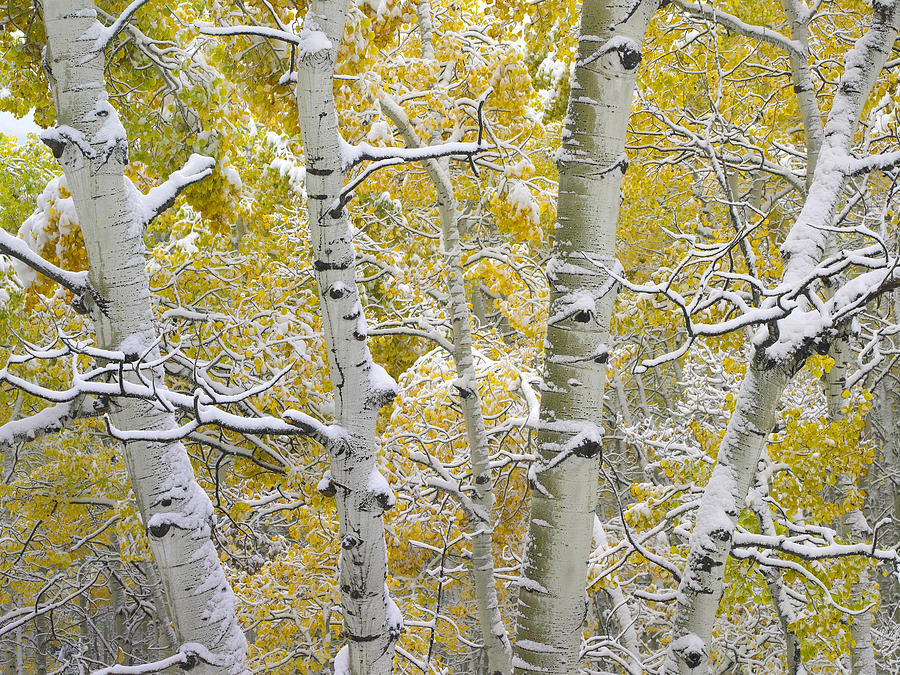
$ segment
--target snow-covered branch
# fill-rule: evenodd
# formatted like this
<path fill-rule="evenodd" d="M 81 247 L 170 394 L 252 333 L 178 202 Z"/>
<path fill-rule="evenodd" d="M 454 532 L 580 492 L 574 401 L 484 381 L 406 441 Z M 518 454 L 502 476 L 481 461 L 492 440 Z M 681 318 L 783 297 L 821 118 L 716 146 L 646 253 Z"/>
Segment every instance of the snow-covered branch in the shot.
<path fill-rule="evenodd" d="M 83 295 L 89 288 L 87 271 L 73 272 L 62 269 L 46 260 L 30 248 L 25 242 L 0 228 L 0 252 L 12 257 L 28 266 L 78 296 Z"/>
<path fill-rule="evenodd" d="M 673 0 L 674 4 L 689 14 L 713 21 L 726 28 L 741 35 L 766 42 L 782 49 L 793 55 L 804 56 L 802 46 L 795 41 L 772 29 L 767 27 L 748 24 L 737 17 L 702 1 L 695 3 L 688 0 Z"/>
<path fill-rule="evenodd" d="M 202 25 L 198 25 L 198 29 L 201 34 L 212 36 L 255 36 L 282 41 L 299 46 L 301 46 L 302 42 L 301 37 L 293 33 L 264 26 L 255 26 L 241 25 L 222 27 L 217 27 Z"/>
<path fill-rule="evenodd" d="M 67 427 L 69 422 L 79 419 L 97 417 L 101 414 L 96 405 L 99 401 L 85 398 L 81 398 L 47 407 L 33 415 L 19 419 L 10 421 L 0 426 L 0 450 L 7 448 L 22 442 L 30 441 L 47 434 L 59 431 Z"/>
<path fill-rule="evenodd" d="M 193 153 L 181 169 L 172 173 L 166 181 L 158 186 L 153 188 L 145 195 L 140 195 L 135 188 L 136 198 L 133 203 L 137 224 L 142 230 L 159 215 L 171 206 L 183 189 L 211 175 L 216 163 L 214 158 Z"/>
<path fill-rule="evenodd" d="M 161 672 L 179 665 L 182 670 L 189 670 L 201 662 L 207 662 L 215 665 L 216 658 L 205 648 L 197 643 L 186 643 L 181 645 L 175 654 L 157 661 L 130 666 L 119 664 L 92 671 L 90 675 L 142 675 Z"/>
<path fill-rule="evenodd" d="M 85 378 L 76 375 L 72 386 L 65 390 L 54 390 L 28 381 L 10 373 L 6 369 L 0 370 L 0 380 L 34 396 L 59 404 L 68 404 L 85 396 L 93 396 L 105 401 L 117 397 L 146 400 L 167 411 L 179 410 L 192 415 L 192 419 L 184 425 L 164 431 L 120 431 L 108 425 L 112 435 L 122 441 L 151 440 L 178 440 L 187 437 L 203 425 L 211 424 L 243 434 L 266 435 L 304 435 L 325 445 L 341 441 L 344 432 L 338 427 L 325 424 L 311 416 L 295 410 L 286 410 L 282 418 L 270 416 L 245 417 L 228 412 L 219 407 L 242 400 L 251 394 L 246 393 L 236 396 L 221 396 L 208 389 L 200 389 L 193 396 L 172 391 L 154 380 L 141 379 L 141 383 L 129 381 L 121 376 L 124 372 L 134 372 L 139 376 L 152 374 L 152 365 L 146 365 L 142 368 L 134 367 L 124 371 L 119 363 L 108 367 L 96 369 Z M 119 374 L 117 381 L 105 382 L 88 379 L 115 373 Z M 272 385 L 267 383 L 262 389 L 267 389 Z"/>
<path fill-rule="evenodd" d="M 490 145 L 482 140 L 475 142 L 450 142 L 416 148 L 376 147 L 364 142 L 357 145 L 352 145 L 345 142 L 341 145 L 342 160 L 346 171 L 363 161 L 372 160 L 399 163 L 421 161 L 448 156 L 470 156 L 489 149 Z"/>
<path fill-rule="evenodd" d="M 833 541 L 821 544 L 802 543 L 809 540 L 807 536 L 788 537 L 783 535 L 769 536 L 739 530 L 734 533 L 733 544 L 734 548 L 752 548 L 776 551 L 810 561 L 849 556 L 866 556 L 877 560 L 897 563 L 899 559 L 897 550 L 891 549 L 877 549 L 871 543 L 841 544 Z"/>
<path fill-rule="evenodd" d="M 99 28 L 95 29 L 98 33 L 92 51 L 99 52 L 106 49 L 118 33 L 122 31 L 135 14 L 149 0 L 134 0 L 114 21 L 109 27 L 103 27 L 96 23 Z"/>
<path fill-rule="evenodd" d="M 41 605 L 37 604 L 32 607 L 13 610 L 0 617 L 0 636 L 7 635 L 29 622 L 38 617 L 51 612 L 58 608 L 63 606 L 80 595 L 87 592 L 96 582 L 100 575 L 99 571 L 91 580 L 63 598 L 54 602 Z"/>

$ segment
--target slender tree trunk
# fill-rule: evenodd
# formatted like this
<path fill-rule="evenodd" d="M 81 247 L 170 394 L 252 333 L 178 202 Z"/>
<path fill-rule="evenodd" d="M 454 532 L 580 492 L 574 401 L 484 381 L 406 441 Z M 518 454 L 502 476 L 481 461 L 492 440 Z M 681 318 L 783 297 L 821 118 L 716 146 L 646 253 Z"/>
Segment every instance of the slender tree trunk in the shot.
<path fill-rule="evenodd" d="M 736 406 L 719 449 L 716 465 L 701 500 L 690 542 L 690 549 L 678 591 L 672 638 L 663 670 L 664 674 L 697 675 L 706 673 L 713 626 L 722 594 L 724 569 L 730 550 L 736 520 L 747 496 L 750 483 L 767 436 L 773 427 L 777 402 L 794 372 L 802 365 L 805 357 L 798 351 L 774 362 L 767 354 L 771 338 L 754 347 L 754 355 L 738 396 Z M 790 288 L 801 284 L 820 261 L 827 247 L 828 231 L 841 196 L 846 175 L 843 168 L 850 155 L 854 134 L 862 109 L 896 39 L 900 17 L 893 1 L 875 4 L 871 27 L 845 57 L 845 70 L 838 85 L 825 130 L 825 139 L 809 195 L 782 248 L 786 261 L 780 284 Z"/>
<path fill-rule="evenodd" d="M 773 567 L 763 567 L 760 571 L 766 581 L 769 592 L 785 641 L 785 649 L 786 675 L 798 675 L 802 669 L 801 652 L 801 644 L 796 632 L 790 627 L 797 619 L 796 611 L 786 588 L 780 569 Z M 747 497 L 747 506 L 756 515 L 761 535 L 774 537 L 778 534 L 766 500 L 769 494 L 768 458 L 763 450 L 763 460 L 760 461 L 756 484 Z"/>
<path fill-rule="evenodd" d="M 625 138 L 643 38 L 658 3 L 585 0 L 582 11 L 578 53 L 559 161 L 560 177 L 557 226 L 548 273 L 551 295 L 536 466 L 532 470 L 532 511 L 521 576 L 514 666 L 517 674 L 537 672 L 569 675 L 577 670 L 586 611 L 585 586 L 598 491 L 605 371 L 610 349 L 609 324 L 615 293 L 606 269 L 615 264 L 615 241 L 622 177 L 626 169 Z"/>
<path fill-rule="evenodd" d="M 511 647 L 499 609 L 492 546 L 492 528 L 493 495 L 487 436 L 476 379 L 470 314 L 466 297 L 457 205 L 446 166 L 437 160 L 431 159 L 424 162 L 427 173 L 435 186 L 442 227 L 442 241 L 444 249 L 444 272 L 449 294 L 449 306 L 453 338 L 453 357 L 457 373 L 456 387 L 466 428 L 472 471 L 471 496 L 479 512 L 467 514 L 472 532 L 472 567 L 479 620 L 491 675 L 508 675 L 511 671 Z M 409 147 L 422 147 L 421 142 L 403 110 L 393 100 L 381 99 L 382 111 L 396 124 Z"/>
<path fill-rule="evenodd" d="M 849 628 L 852 641 L 850 656 L 851 675 L 876 675 L 876 662 L 871 628 L 874 617 L 871 610 L 848 618 Z M 842 394 L 845 389 L 849 355 L 849 345 L 843 335 L 832 346 L 830 354 L 834 360 L 834 364 L 829 372 L 825 374 L 824 381 L 829 419 L 832 423 L 839 421 L 843 418 L 842 406 L 844 401 Z M 855 508 L 839 517 L 838 529 L 841 535 L 847 542 L 857 542 L 871 539 L 872 531 L 861 508 Z M 871 586 L 869 571 L 867 567 L 862 570 L 859 579 L 851 583 L 851 602 L 855 604 L 859 603 Z M 836 480 L 838 498 L 843 499 L 853 490 L 854 486 L 852 477 L 841 473 Z"/>
<path fill-rule="evenodd" d="M 809 9 L 804 0 L 782 0 L 782 5 L 788 19 L 791 39 L 802 48 L 802 56 L 791 51 L 790 56 L 792 78 L 801 118 L 803 124 L 807 149 L 806 176 L 807 188 L 811 185 L 823 141 L 822 119 L 808 63 L 809 48 L 808 35 Z"/>
<path fill-rule="evenodd" d="M 59 126 L 44 137 L 62 164 L 74 200 L 88 255 L 92 288 L 105 302 L 102 310 L 91 302 L 97 345 L 106 350 L 120 350 L 133 358 L 151 352 L 156 339 L 141 224 L 133 208 L 133 189 L 122 174 L 127 162 L 127 140 L 115 110 L 109 103 L 104 83 L 104 54 L 93 50 L 99 26 L 93 4 L 88 0 L 44 0 L 43 12 L 47 41 L 46 60 Z M 209 499 L 197 483 L 184 446 L 178 442 L 129 442 L 125 444 L 126 463 L 141 517 L 149 532 L 150 545 L 166 592 L 166 598 L 179 641 L 197 643 L 207 650 L 195 670 L 202 673 L 245 673 L 246 641 L 235 619 L 232 593 L 210 537 L 214 514 Z M 160 431 L 176 427 L 173 415 L 156 408 L 151 402 L 124 398 L 113 401 L 110 412 L 113 425 L 122 430 Z"/>
<path fill-rule="evenodd" d="M 335 661 L 354 675 L 386 675 L 392 671 L 394 646 L 403 622 L 386 586 L 387 565 L 382 512 L 393 503 L 393 496 L 375 464 L 379 442 L 375 423 L 379 409 L 396 396 L 396 385 L 381 366 L 374 364 L 366 343 L 367 328 L 355 277 L 355 254 L 352 229 L 344 205 L 335 207 L 345 180 L 345 165 L 332 84 L 349 0 L 312 0 L 300 36 L 308 46 L 300 50 L 296 95 L 306 161 L 309 222 L 313 251 L 313 266 L 319 295 L 337 422 L 346 431 L 343 440 L 329 448 L 341 532 L 340 585 L 344 630 L 349 642 Z"/>

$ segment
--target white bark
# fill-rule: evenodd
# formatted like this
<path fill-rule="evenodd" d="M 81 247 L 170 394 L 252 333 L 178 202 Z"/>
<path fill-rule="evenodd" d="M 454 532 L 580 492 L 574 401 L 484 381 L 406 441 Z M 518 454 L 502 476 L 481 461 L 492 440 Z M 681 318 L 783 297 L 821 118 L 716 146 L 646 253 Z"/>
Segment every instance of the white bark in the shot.
<path fill-rule="evenodd" d="M 426 170 L 436 189 L 439 212 L 441 216 L 444 269 L 449 297 L 449 307 L 453 339 L 453 358 L 457 373 L 456 387 L 465 424 L 472 470 L 471 497 L 478 510 L 467 514 L 472 535 L 472 569 L 479 620 L 491 675 L 508 675 L 511 671 L 511 645 L 499 610 L 492 547 L 492 528 L 493 495 L 487 436 L 476 379 L 470 314 L 466 296 L 457 204 L 448 172 L 437 159 L 424 161 Z M 421 142 L 403 110 L 393 100 L 381 99 L 382 111 L 396 124 L 409 147 L 422 147 Z"/>
<path fill-rule="evenodd" d="M 615 293 L 605 269 L 615 264 L 615 241 L 622 177 L 627 165 L 624 146 L 642 40 L 657 3 L 588 0 L 583 4 L 578 54 L 559 161 L 560 177 L 557 226 L 549 274 L 551 297 L 536 466 L 532 469 L 532 512 L 520 581 L 519 613 L 513 666 L 519 675 L 532 672 L 566 674 L 576 672 L 581 646 L 588 558 L 597 501 L 605 372 L 609 349 L 609 324 Z"/>
<path fill-rule="evenodd" d="M 47 63 L 59 126 L 44 137 L 59 159 L 72 192 L 90 263 L 89 280 L 98 297 L 104 301 L 102 309 L 89 301 L 98 347 L 133 354 L 150 348 L 156 339 L 140 218 L 123 171 L 127 161 L 127 142 L 115 110 L 109 104 L 104 86 L 104 53 L 92 50 L 100 27 L 91 0 L 44 0 L 43 12 L 47 43 Z M 166 592 L 166 599 L 179 641 L 200 644 L 209 652 L 195 670 L 201 673 L 246 673 L 246 642 L 234 616 L 233 597 L 210 536 L 213 519 L 211 502 L 195 480 L 186 449 L 178 442 L 127 442 L 124 454 L 140 514 L 149 532 L 150 545 Z M 123 430 L 160 431 L 176 427 L 174 418 L 146 401 L 125 398 L 113 401 L 110 410 L 113 426 Z"/>
<path fill-rule="evenodd" d="M 706 672 L 712 630 L 723 589 L 724 568 L 731 546 L 736 520 L 747 496 L 750 483 L 767 436 L 772 429 L 778 399 L 795 371 L 805 360 L 802 350 L 792 352 L 781 360 L 773 360 L 767 352 L 771 340 L 755 345 L 755 353 L 739 393 L 735 409 L 717 455 L 717 463 L 700 503 L 690 541 L 690 550 L 678 592 L 672 639 L 664 667 L 664 674 L 698 675 Z M 782 248 L 786 263 L 781 282 L 791 287 L 804 283 L 825 252 L 829 232 L 823 226 L 831 225 L 846 176 L 844 169 L 862 109 L 897 35 L 900 13 L 893 2 L 880 2 L 875 4 L 871 28 L 845 56 L 845 71 L 838 86 L 825 130 L 825 139 L 808 197 Z"/>
<path fill-rule="evenodd" d="M 789 22 L 790 36 L 799 49 L 799 53 L 793 51 L 789 52 L 793 84 L 804 129 L 807 149 L 806 176 L 806 184 L 809 188 L 813 178 L 823 140 L 822 119 L 808 63 L 809 53 L 808 31 L 810 16 L 810 11 L 804 0 L 782 0 L 782 5 Z"/>
<path fill-rule="evenodd" d="M 850 657 L 851 675 L 876 675 L 876 661 L 871 627 L 874 619 L 873 612 L 870 610 L 848 618 L 849 630 L 852 642 Z M 833 423 L 843 419 L 843 401 L 842 394 L 846 385 L 846 376 L 849 354 L 849 345 L 843 335 L 832 346 L 830 353 L 834 360 L 831 370 L 823 377 L 829 418 Z M 869 540 L 872 536 L 872 531 L 862 510 L 857 507 L 840 517 L 838 527 L 841 536 L 849 543 Z M 851 604 L 856 605 L 863 599 L 871 585 L 868 568 L 864 568 L 859 578 L 851 583 Z M 852 477 L 841 473 L 836 481 L 838 499 L 844 499 L 854 487 Z"/>
<path fill-rule="evenodd" d="M 340 584 L 344 629 L 350 648 L 344 649 L 352 675 L 386 675 L 392 671 L 394 644 L 403 625 L 386 588 L 387 563 L 382 515 L 394 496 L 373 490 L 373 477 L 380 478 L 375 462 L 378 445 L 376 422 L 378 410 L 395 396 L 396 386 L 381 367 L 374 364 L 366 343 L 367 328 L 355 279 L 355 255 L 351 225 L 344 207 L 333 209 L 346 179 L 333 90 L 333 78 L 349 0 L 313 0 L 304 20 L 298 66 L 297 101 L 306 165 L 306 182 L 314 270 L 319 296 L 335 403 L 336 421 L 346 432 L 346 439 L 329 447 L 341 531 Z"/>
<path fill-rule="evenodd" d="M 736 520 L 747 494 L 768 435 L 774 427 L 777 403 L 790 375 L 782 366 L 762 371 L 754 361 L 748 369 L 737 398 L 737 402 L 718 452 L 717 462 L 700 502 L 690 540 L 690 551 L 678 590 L 673 640 L 667 657 L 666 673 L 706 673 L 706 661 L 717 609 L 723 593 L 724 567 L 729 554 Z"/>
<path fill-rule="evenodd" d="M 797 675 L 802 672 L 801 643 L 795 632 L 791 627 L 798 617 L 784 582 L 780 569 L 761 567 L 760 572 L 765 578 L 774 609 L 780 624 L 785 642 L 786 675 Z M 766 500 L 769 494 L 769 473 L 767 469 L 768 460 L 765 456 L 760 461 L 757 473 L 757 484 L 750 492 L 747 499 L 747 506 L 756 515 L 761 535 L 774 537 L 778 534 Z"/>

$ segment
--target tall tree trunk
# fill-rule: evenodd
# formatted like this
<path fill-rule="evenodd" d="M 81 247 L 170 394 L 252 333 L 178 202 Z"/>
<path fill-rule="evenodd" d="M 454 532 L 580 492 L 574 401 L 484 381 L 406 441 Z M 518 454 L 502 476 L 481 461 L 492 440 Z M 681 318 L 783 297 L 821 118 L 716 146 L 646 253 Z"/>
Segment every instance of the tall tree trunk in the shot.
<path fill-rule="evenodd" d="M 43 13 L 47 42 L 46 60 L 59 126 L 43 136 L 62 164 L 82 230 L 90 264 L 89 279 L 98 296 L 105 301 L 102 310 L 93 303 L 91 309 L 98 347 L 136 357 L 150 351 L 156 340 L 141 223 L 133 205 L 134 188 L 127 184 L 123 171 L 127 163 L 127 140 L 114 108 L 110 105 L 104 83 L 104 54 L 94 48 L 100 26 L 90 0 L 44 0 Z M 179 641 L 199 644 L 206 650 L 196 670 L 202 673 L 242 673 L 246 671 L 246 641 L 234 617 L 233 596 L 211 539 L 213 512 L 210 501 L 195 479 L 187 453 L 181 442 L 136 442 L 125 443 L 126 465 L 143 522 L 148 527 L 150 546 L 165 588 L 166 599 Z M 151 402 L 123 398 L 113 401 L 110 412 L 113 425 L 122 430 L 162 431 L 176 427 L 174 416 L 155 407 Z"/>
<path fill-rule="evenodd" d="M 678 591 L 672 638 L 664 667 L 664 674 L 699 675 L 706 672 L 713 626 L 723 590 L 724 569 L 730 550 L 736 521 L 744 502 L 764 444 L 774 425 L 777 402 L 794 372 L 802 365 L 805 357 L 798 351 L 774 363 L 767 355 L 768 340 L 754 347 L 754 355 L 738 396 L 736 406 L 718 452 L 716 465 L 701 499 L 690 541 L 690 549 Z M 846 175 L 843 167 L 849 159 L 855 131 L 862 109 L 896 39 L 900 17 L 893 1 L 875 3 L 871 27 L 845 57 L 845 69 L 838 86 L 825 128 L 825 139 L 807 199 L 782 248 L 786 261 L 780 284 L 789 288 L 801 284 L 820 261 L 827 247 L 828 231 L 841 196 Z"/>
<path fill-rule="evenodd" d="M 782 0 L 782 5 L 788 20 L 791 39 L 801 48 L 801 54 L 790 52 L 791 73 L 799 110 L 804 129 L 807 152 L 806 173 L 806 187 L 811 185 L 823 141 L 822 119 L 808 63 L 809 47 L 809 23 L 811 16 L 805 0 Z"/>
<path fill-rule="evenodd" d="M 577 58 L 559 160 L 560 179 L 557 224 L 548 275 L 551 291 L 536 467 L 532 471 L 532 511 L 521 576 L 514 664 L 516 673 L 542 672 L 568 675 L 576 671 L 580 653 L 588 558 L 597 503 L 606 363 L 609 356 L 609 324 L 615 295 L 614 286 L 605 269 L 615 264 L 615 242 L 622 178 L 627 166 L 625 137 L 644 35 L 658 3 L 654 0 L 636 3 L 605 0 L 586 0 L 583 5 Z"/>
<path fill-rule="evenodd" d="M 872 611 L 870 610 L 849 618 L 849 630 L 852 642 L 850 656 L 851 675 L 876 675 L 876 661 L 871 628 L 874 617 Z M 828 415 L 831 422 L 840 421 L 843 417 L 842 407 L 844 400 L 842 395 L 845 388 L 850 346 L 842 335 L 832 346 L 830 354 L 834 360 L 834 364 L 829 372 L 824 376 Z M 861 508 L 854 508 L 839 518 L 838 529 L 842 537 L 849 542 L 855 542 L 871 539 L 873 533 Z M 851 583 L 851 601 L 854 605 L 860 602 L 872 585 L 868 566 L 861 571 L 860 578 Z M 845 499 L 854 488 L 853 477 L 841 473 L 836 480 L 838 499 Z"/>
<path fill-rule="evenodd" d="M 493 495 L 487 436 L 476 378 L 471 327 L 471 317 L 466 296 L 457 204 L 446 166 L 434 158 L 424 162 L 427 173 L 435 186 L 442 227 L 442 241 L 444 249 L 444 270 L 449 296 L 449 307 L 453 339 L 453 358 L 457 373 L 456 387 L 465 424 L 472 470 L 471 496 L 479 512 L 467 514 L 472 532 L 472 572 L 474 577 L 476 602 L 490 675 L 508 675 L 511 671 L 511 647 L 499 609 L 492 546 L 492 529 Z M 409 147 L 422 147 L 421 142 L 403 110 L 393 100 L 381 99 L 382 111 L 396 124 Z"/>
<path fill-rule="evenodd" d="M 349 642 L 336 657 L 336 667 L 347 669 L 354 675 L 386 675 L 392 671 L 394 644 L 402 627 L 402 619 L 386 587 L 387 563 L 382 514 L 393 502 L 393 496 L 375 464 L 379 441 L 375 425 L 379 409 L 394 398 L 397 386 L 380 365 L 374 364 L 366 343 L 367 327 L 355 278 L 355 255 L 352 228 L 343 205 L 335 206 L 345 182 L 345 164 L 333 89 L 333 78 L 350 0 L 312 0 L 300 36 L 306 46 L 300 50 L 296 96 L 306 164 L 306 182 L 314 267 L 335 402 L 336 420 L 346 434 L 329 448 L 341 532 L 340 585 L 344 630 Z"/>

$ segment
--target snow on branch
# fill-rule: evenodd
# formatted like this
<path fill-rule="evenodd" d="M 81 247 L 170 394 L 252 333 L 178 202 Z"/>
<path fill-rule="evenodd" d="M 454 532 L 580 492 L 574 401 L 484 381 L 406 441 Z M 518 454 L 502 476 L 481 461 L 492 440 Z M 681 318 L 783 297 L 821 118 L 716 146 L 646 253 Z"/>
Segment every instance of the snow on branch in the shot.
<path fill-rule="evenodd" d="M 162 672 L 175 666 L 180 666 L 182 670 L 190 670 L 201 662 L 217 665 L 215 656 L 206 648 L 198 643 L 185 643 L 179 647 L 176 653 L 163 659 L 153 662 L 130 666 L 120 664 L 92 671 L 90 675 L 141 675 Z"/>
<path fill-rule="evenodd" d="M 364 142 L 357 145 L 352 145 L 341 139 L 342 169 L 346 172 L 363 161 L 376 161 L 342 189 L 337 199 L 328 206 L 327 213 L 339 212 L 353 196 L 353 190 L 379 169 L 410 162 L 425 161 L 448 156 L 460 156 L 467 157 L 477 176 L 478 173 L 471 159 L 477 154 L 491 148 L 483 139 L 483 121 L 479 108 L 479 123 L 478 140 L 474 142 L 450 142 L 427 146 L 403 148 L 389 147 L 376 147 Z"/>
<path fill-rule="evenodd" d="M 33 440 L 41 436 L 64 429 L 70 421 L 99 416 L 100 412 L 94 404 L 87 399 L 75 400 L 50 406 L 30 416 L 15 420 L 11 420 L 0 426 L 0 450 L 10 447 L 19 443 Z"/>
<path fill-rule="evenodd" d="M 111 363 L 83 374 L 74 373 L 72 386 L 65 390 L 55 390 L 34 383 L 12 374 L 5 368 L 0 371 L 0 383 L 6 383 L 29 394 L 57 404 L 69 404 L 86 396 L 92 396 L 104 401 L 120 397 L 148 400 L 167 411 L 179 410 L 194 416 L 185 425 L 164 431 L 125 431 L 114 429 L 107 420 L 107 427 L 113 437 L 123 441 L 150 440 L 180 440 L 194 433 L 201 425 L 212 424 L 237 433 L 256 435 L 300 435 L 309 437 L 324 445 L 340 442 L 345 434 L 340 426 L 325 424 L 305 413 L 291 410 L 285 412 L 282 419 L 273 416 L 247 417 L 228 412 L 219 406 L 237 403 L 272 386 L 274 382 L 268 382 L 236 395 L 229 396 L 217 394 L 207 387 L 202 386 L 192 395 L 172 391 L 153 379 L 154 370 L 159 364 L 140 361 L 126 363 L 123 357 Z M 124 375 L 134 373 L 140 381 L 134 382 L 126 379 Z M 117 352 L 106 352 L 108 357 L 125 356 Z M 114 381 L 98 381 L 111 375 L 117 376 Z M 22 359 L 10 359 L 14 363 Z"/>
<path fill-rule="evenodd" d="M 876 171 L 886 172 L 896 168 L 900 163 L 900 151 L 892 152 L 874 155 L 865 158 L 850 160 L 847 172 L 849 176 L 858 176 L 869 172 Z"/>
<path fill-rule="evenodd" d="M 89 290 L 88 275 L 87 271 L 73 272 L 62 269 L 46 260 L 35 252 L 22 240 L 0 228 L 0 252 L 12 257 L 53 281 L 59 284 L 79 297 Z"/>
<path fill-rule="evenodd" d="M 835 609 L 846 615 L 859 615 L 871 610 L 872 604 L 860 609 L 854 610 L 842 605 L 835 600 L 826 584 L 804 566 L 794 561 L 770 556 L 751 549 L 738 548 L 736 545 L 730 549 L 730 555 L 738 560 L 750 559 L 762 566 L 791 570 L 821 591 L 826 602 Z"/>
<path fill-rule="evenodd" d="M 351 145 L 345 142 L 341 142 L 341 151 L 344 171 L 347 171 L 360 162 L 368 160 L 388 161 L 392 159 L 396 163 L 420 161 L 447 156 L 466 156 L 476 154 L 490 148 L 488 144 L 481 140 L 477 142 L 451 142 L 414 148 L 376 147 L 364 142 L 357 145 Z"/>
<path fill-rule="evenodd" d="M 809 561 L 852 556 L 864 556 L 885 562 L 892 562 L 896 565 L 900 559 L 896 550 L 892 549 L 878 549 L 873 544 L 864 542 L 853 544 L 844 544 L 836 543 L 832 537 L 821 544 L 807 543 L 810 537 L 805 534 L 792 537 L 782 535 L 770 536 L 743 531 L 734 532 L 733 544 L 735 548 L 751 548 L 770 550 L 797 557 Z"/>
<path fill-rule="evenodd" d="M 141 195 L 135 187 L 136 197 L 133 206 L 137 223 L 142 230 L 148 225 L 159 215 L 171 206 L 184 188 L 197 182 L 211 175 L 216 163 L 214 158 L 193 153 L 181 169 L 172 173 L 166 181 L 160 185 L 151 189 L 146 195 Z"/>
<path fill-rule="evenodd" d="M 254 26 L 244 25 L 221 27 L 216 27 L 198 24 L 198 29 L 201 34 L 213 36 L 255 36 L 282 41 L 294 45 L 297 49 L 297 57 L 301 59 L 332 50 L 334 45 L 315 22 L 308 17 L 304 22 L 299 35 L 286 30 L 281 30 L 263 26 Z"/>
<path fill-rule="evenodd" d="M 257 36 L 281 41 L 300 46 L 301 44 L 301 37 L 293 33 L 263 26 L 257 26 L 241 25 L 221 27 L 217 27 L 200 24 L 195 24 L 201 34 L 212 36 Z"/>
<path fill-rule="evenodd" d="M 85 593 L 93 587 L 100 575 L 99 570 L 92 579 L 84 585 L 58 601 L 41 605 L 37 603 L 31 607 L 14 609 L 0 617 L 0 637 L 11 633 L 35 618 L 54 611 L 56 609 L 65 605 L 75 598 Z M 54 583 L 59 579 L 59 575 L 45 585 L 38 597 Z"/>
<path fill-rule="evenodd" d="M 92 50 L 93 53 L 100 52 L 106 49 L 118 33 L 122 31 L 135 14 L 149 0 L 134 0 L 113 22 L 110 26 L 104 27 L 98 23 L 94 29 L 96 35 L 96 39 Z"/>
<path fill-rule="evenodd" d="M 695 3 L 685 0 L 673 0 L 674 4 L 687 13 L 706 19 L 711 20 L 727 29 L 744 36 L 766 42 L 780 48 L 797 57 L 806 58 L 801 44 L 770 28 L 766 27 L 748 24 L 737 17 L 702 1 Z"/>

